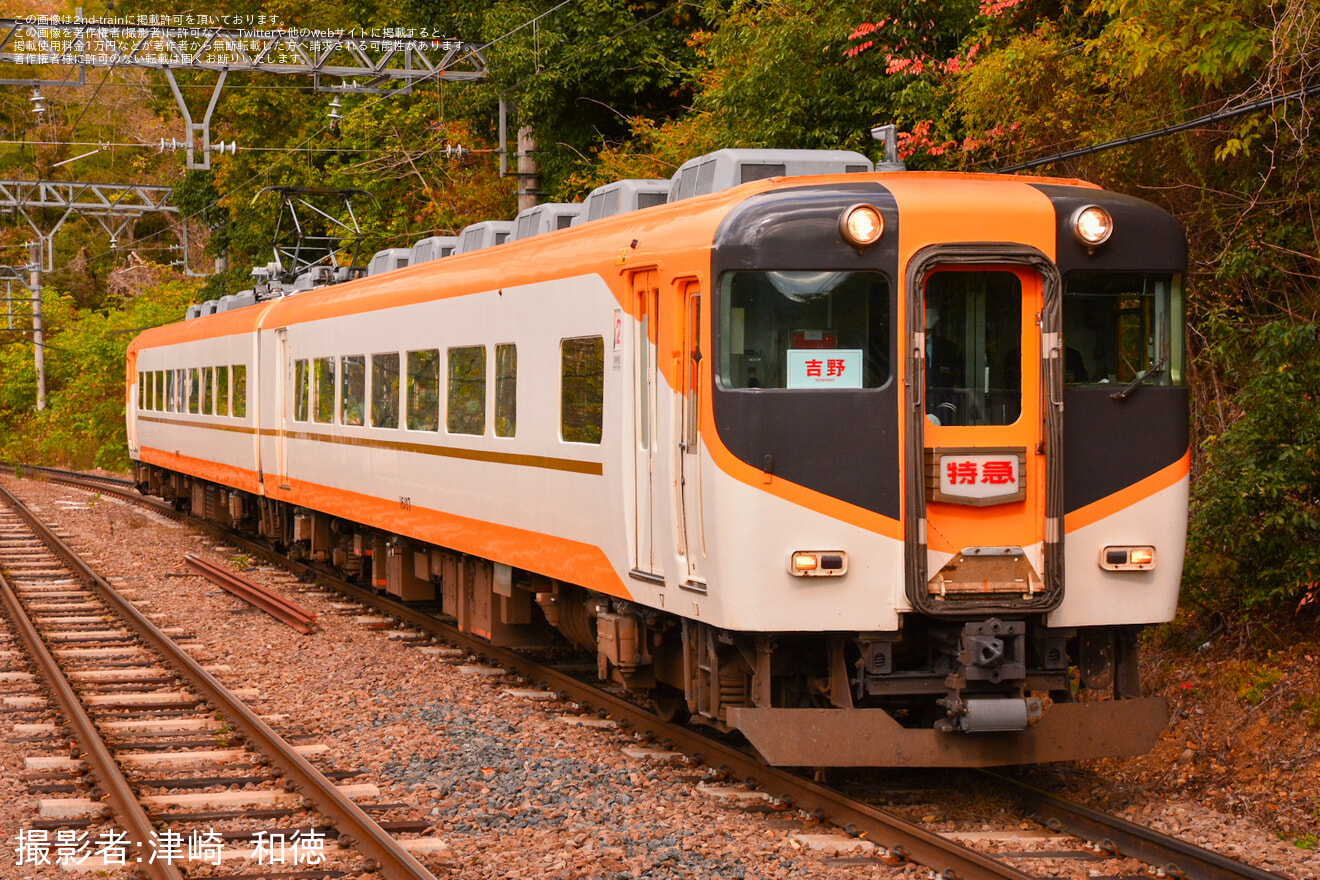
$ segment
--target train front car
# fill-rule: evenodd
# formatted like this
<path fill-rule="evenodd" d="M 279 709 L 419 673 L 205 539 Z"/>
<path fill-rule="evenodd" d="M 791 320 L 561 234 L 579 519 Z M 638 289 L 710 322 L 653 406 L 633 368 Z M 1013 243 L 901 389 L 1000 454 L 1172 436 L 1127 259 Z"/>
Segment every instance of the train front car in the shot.
<path fill-rule="evenodd" d="M 1137 638 L 1143 626 L 1172 619 L 1184 553 L 1188 482 L 1188 397 L 1184 381 L 1182 303 L 1185 239 L 1175 220 L 1156 206 L 1081 184 L 983 176 L 898 174 L 774 188 L 737 203 L 721 224 L 712 249 L 712 383 L 706 447 L 723 478 L 703 480 L 704 538 L 710 549 L 708 583 L 741 586 L 723 601 L 720 630 L 688 620 L 689 705 L 712 721 L 739 729 L 771 763 L 809 766 L 998 765 L 1133 754 L 1149 750 L 1168 718 L 1165 700 L 1140 696 Z"/>

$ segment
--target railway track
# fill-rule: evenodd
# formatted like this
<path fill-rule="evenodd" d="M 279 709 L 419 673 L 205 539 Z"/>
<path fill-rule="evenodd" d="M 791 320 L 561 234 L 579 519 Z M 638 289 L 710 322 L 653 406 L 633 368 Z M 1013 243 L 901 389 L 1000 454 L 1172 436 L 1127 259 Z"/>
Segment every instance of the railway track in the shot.
<path fill-rule="evenodd" d="M 867 842 L 866 858 L 924 866 L 932 877 L 963 880 L 1081 876 L 1129 877 L 1162 876 L 1192 880 L 1277 880 L 1285 875 L 1267 872 L 1115 817 L 1084 808 L 1001 776 L 985 775 L 982 786 L 1020 804 L 1018 819 L 1031 818 L 1039 831 L 970 834 L 933 832 L 886 809 L 792 772 L 766 766 L 740 746 L 715 739 L 689 727 L 664 723 L 649 710 L 518 652 L 497 648 L 459 632 L 431 614 L 375 594 L 311 566 L 274 556 L 268 548 L 199 520 L 190 522 L 253 554 L 261 554 L 298 573 L 317 576 L 322 583 L 383 615 L 478 655 L 485 662 L 515 673 L 631 730 L 637 739 L 676 749 L 709 766 L 708 782 L 741 780 L 740 787 L 787 809 L 795 809 L 832 823 Z M 120 496 L 162 512 L 171 512 L 167 506 L 100 482 L 88 486 L 69 476 L 47 477 Z M 1013 852 L 983 852 L 973 847 L 987 842 Z M 1042 848 L 1022 849 L 1033 840 Z"/>
<path fill-rule="evenodd" d="M 98 859 L 104 868 L 126 863 L 153 880 L 182 878 L 184 865 L 204 862 L 241 872 L 255 865 L 302 868 L 262 876 L 337 876 L 379 869 L 386 877 L 423 880 L 434 876 L 370 814 L 404 807 L 398 804 L 356 804 L 379 796 L 374 785 L 348 781 L 356 773 L 321 769 L 323 745 L 289 743 L 215 676 L 224 669 L 204 666 L 91 567 L 17 498 L 0 488 L 0 598 L 17 638 L 0 653 L 1 679 L 12 687 L 30 683 L 31 693 L 7 698 L 9 709 L 46 717 L 52 701 L 57 719 L 16 727 L 34 753 L 26 761 L 28 786 L 40 796 L 40 814 L 19 846 L 20 864 L 53 864 L 60 855 L 75 865 Z M 394 832 L 424 832 L 427 822 L 395 822 Z M 20 643 L 34 671 L 20 668 Z"/>

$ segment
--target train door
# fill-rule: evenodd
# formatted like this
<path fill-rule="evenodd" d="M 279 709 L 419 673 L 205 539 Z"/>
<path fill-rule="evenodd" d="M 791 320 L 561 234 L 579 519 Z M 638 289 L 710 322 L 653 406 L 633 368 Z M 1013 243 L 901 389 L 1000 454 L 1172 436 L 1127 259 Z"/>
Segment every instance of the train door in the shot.
<path fill-rule="evenodd" d="M 274 388 L 275 396 L 275 454 L 278 484 L 282 488 L 288 488 L 287 445 L 287 435 L 289 400 L 291 362 L 288 347 L 287 328 L 275 329 L 276 349 L 276 364 Z"/>
<path fill-rule="evenodd" d="M 636 318 L 634 335 L 634 387 L 636 403 L 634 417 L 635 437 L 634 450 L 635 466 L 634 571 L 645 577 L 663 579 L 663 567 L 657 549 L 655 508 L 659 441 L 661 434 L 657 424 L 659 392 L 657 353 L 659 309 L 658 273 L 654 270 L 638 271 L 632 275 L 632 290 Z"/>
<path fill-rule="evenodd" d="M 1058 301 L 1058 290 L 1032 262 L 933 262 L 914 276 L 919 283 L 909 307 L 910 365 L 914 376 L 908 437 L 909 513 L 908 593 L 915 606 L 930 613 L 965 613 L 981 607 L 1036 609 L 1059 589 L 1057 507 L 1061 502 L 1061 481 L 1051 479 L 1051 460 L 1057 463 L 1059 430 Z"/>
<path fill-rule="evenodd" d="M 705 366 L 700 338 L 703 298 L 698 283 L 688 282 L 682 285 L 683 321 L 683 344 L 678 372 L 681 381 L 677 482 L 679 497 L 676 506 L 678 517 L 679 553 L 686 561 L 686 577 L 689 584 L 705 586 L 704 560 L 706 556 L 702 515 L 702 489 L 700 467 L 700 417 L 702 406 L 702 385 Z"/>

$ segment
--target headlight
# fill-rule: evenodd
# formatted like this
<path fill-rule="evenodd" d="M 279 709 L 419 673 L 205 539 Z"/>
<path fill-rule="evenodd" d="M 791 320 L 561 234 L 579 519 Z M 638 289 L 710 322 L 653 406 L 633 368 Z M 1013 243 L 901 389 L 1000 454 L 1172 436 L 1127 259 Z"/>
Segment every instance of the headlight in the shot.
<path fill-rule="evenodd" d="M 1072 216 L 1071 223 L 1074 234 L 1081 243 L 1089 247 L 1094 247 L 1102 244 L 1109 239 L 1113 231 L 1113 218 L 1104 208 L 1094 205 L 1078 208 Z"/>
<path fill-rule="evenodd" d="M 1155 550 L 1153 546 L 1145 545 L 1141 546 L 1107 546 L 1102 549 L 1100 557 L 1100 567 L 1105 570 L 1112 571 L 1141 571 L 1150 570 L 1155 567 Z"/>
<path fill-rule="evenodd" d="M 878 209 L 870 205 L 857 205 L 846 210 L 841 218 L 841 231 L 845 238 L 854 245 L 864 247 L 874 244 L 881 236 L 884 230 L 883 217 Z"/>
<path fill-rule="evenodd" d="M 847 554 L 842 551 L 796 551 L 790 555 L 788 569 L 789 573 L 798 577 L 834 577 L 841 576 L 847 572 Z"/>

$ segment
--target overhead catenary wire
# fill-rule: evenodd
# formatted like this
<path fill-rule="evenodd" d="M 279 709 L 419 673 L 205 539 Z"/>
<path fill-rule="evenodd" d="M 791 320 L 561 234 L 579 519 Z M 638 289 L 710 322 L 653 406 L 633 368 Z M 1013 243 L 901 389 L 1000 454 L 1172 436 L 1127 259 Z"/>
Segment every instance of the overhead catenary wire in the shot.
<path fill-rule="evenodd" d="M 279 148 L 249 148 L 281 152 L 266 168 L 236 185 L 225 196 L 231 196 L 254 186 L 262 177 L 272 173 L 291 157 L 321 150 L 309 147 L 313 140 L 331 131 L 331 125 L 323 125 L 296 145 Z M 573 2 L 575 0 L 562 0 L 557 5 L 469 52 L 479 53 Z M 394 96 L 393 94 L 385 94 L 363 103 L 344 113 L 339 122 L 363 112 Z M 111 250 L 75 259 L 58 268 L 62 270 L 115 252 Z M 180 219 L 184 222 L 199 217 L 219 203 L 217 198 Z M 416 81 L 413 85 L 421 85 L 444 72 L 438 70 Z M 142 242 L 162 235 L 168 230 L 161 230 L 143 237 Z M 454 64 L 461 63 L 467 56 L 455 59 Z M 621 34 L 631 30 L 635 24 L 624 29 Z M 494 152 L 485 150 L 471 152 Z"/>
<path fill-rule="evenodd" d="M 1227 108 L 1180 123 L 1173 124 L 1093 145 L 1043 157 L 1001 168 L 994 169 L 995 173 L 1013 173 L 1086 156 L 1206 126 L 1229 119 L 1273 108 L 1281 104 L 1296 100 L 1300 100 L 1320 94 L 1320 82 L 1285 94 L 1274 95 L 1244 104 Z"/>

